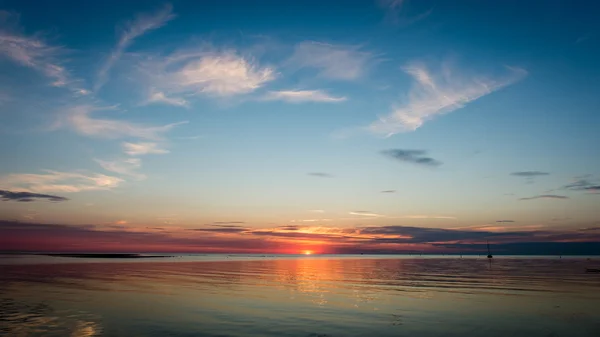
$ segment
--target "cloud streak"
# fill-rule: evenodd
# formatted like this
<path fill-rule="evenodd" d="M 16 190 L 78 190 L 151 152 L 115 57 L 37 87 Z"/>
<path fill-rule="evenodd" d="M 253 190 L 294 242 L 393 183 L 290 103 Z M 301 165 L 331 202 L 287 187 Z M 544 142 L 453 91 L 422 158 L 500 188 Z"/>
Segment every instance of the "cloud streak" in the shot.
<path fill-rule="evenodd" d="M 371 217 L 385 217 L 385 215 L 379 214 L 373 212 L 367 211 L 352 211 L 347 214 L 354 215 L 364 216 Z"/>
<path fill-rule="evenodd" d="M 545 176 L 551 174 L 547 172 L 535 171 L 520 171 L 518 172 L 513 172 L 509 174 L 511 175 L 521 177 L 531 178 L 541 176 Z"/>
<path fill-rule="evenodd" d="M 186 99 L 179 97 L 168 97 L 164 92 L 158 91 L 151 91 L 146 102 L 144 102 L 145 105 L 157 103 L 161 103 L 174 106 L 185 107 L 189 107 L 189 103 Z"/>
<path fill-rule="evenodd" d="M 556 195 L 549 194 L 545 194 L 543 195 L 536 195 L 536 196 L 520 198 L 519 200 L 527 200 L 546 199 L 570 199 L 566 196 Z"/>
<path fill-rule="evenodd" d="M 380 153 L 390 158 L 405 162 L 411 163 L 423 166 L 427 166 L 434 167 L 442 165 L 442 162 L 426 156 L 427 152 L 423 150 L 417 150 L 395 149 L 391 149 L 389 150 L 385 150 Z"/>
<path fill-rule="evenodd" d="M 441 69 L 435 73 L 422 62 L 412 62 L 401 68 L 413 79 L 413 85 L 407 96 L 402 102 L 395 105 L 389 115 L 380 118 L 369 126 L 368 130 L 376 134 L 382 134 L 388 137 L 398 133 L 414 131 L 420 127 L 426 122 L 439 116 L 462 108 L 469 103 L 519 81 L 527 75 L 527 71 L 519 68 L 507 67 L 508 74 L 496 79 L 475 75 L 470 76 L 453 68 L 449 63 L 442 64 Z"/>
<path fill-rule="evenodd" d="M 29 192 L 16 192 L 4 190 L 0 190 L 0 200 L 7 201 L 30 202 L 38 200 L 47 200 L 55 202 L 66 201 L 70 199 L 64 197 L 46 194 L 35 193 Z"/>
<path fill-rule="evenodd" d="M 373 59 L 373 54 L 361 50 L 360 47 L 354 46 L 337 45 L 310 41 L 305 41 L 296 45 L 294 52 L 288 61 L 289 66 L 296 68 L 308 68 L 317 69 L 319 77 L 335 80 L 340 80 L 347 81 L 354 80 L 363 77 Z"/>
<path fill-rule="evenodd" d="M 115 173 L 132 177 L 139 180 L 142 180 L 146 178 L 146 176 L 136 171 L 141 168 L 142 164 L 141 159 L 137 158 L 127 158 L 125 159 L 109 161 L 107 160 L 94 159 L 104 170 Z"/>
<path fill-rule="evenodd" d="M 169 151 L 160 147 L 160 144 L 152 142 L 143 142 L 135 143 L 125 142 L 121 144 L 125 153 L 131 156 L 138 156 L 150 154 L 165 154 L 169 153 Z"/>
<path fill-rule="evenodd" d="M 404 25 L 408 25 L 414 23 L 427 17 L 432 13 L 432 9 L 411 17 L 405 15 L 407 11 L 406 9 L 408 0 L 378 0 L 378 5 L 386 11 L 386 15 L 385 19 L 390 23 L 397 25 L 401 24 Z"/>
<path fill-rule="evenodd" d="M 346 101 L 347 98 L 343 96 L 333 96 L 323 91 L 319 90 L 289 90 L 287 91 L 271 91 L 266 94 L 263 98 L 265 100 L 272 101 L 279 100 L 294 103 L 316 102 L 325 103 L 338 103 Z"/>
<path fill-rule="evenodd" d="M 118 61 L 126 50 L 134 41 L 137 38 L 152 30 L 159 28 L 165 25 L 168 21 L 172 20 L 175 16 L 172 12 L 172 6 L 167 3 L 164 7 L 152 14 L 145 14 L 147 13 L 138 14 L 134 20 L 126 22 L 116 46 L 100 69 L 98 73 L 97 81 L 94 87 L 95 91 L 99 90 L 106 82 L 110 70 Z"/>
<path fill-rule="evenodd" d="M 21 33 L 22 29 L 19 26 L 19 16 L 14 13 L 0 10 L 0 57 L 5 57 L 20 65 L 34 70 L 51 79 L 51 86 L 60 87 L 69 87 L 71 90 L 80 94 L 86 95 L 88 91 L 76 85 L 77 81 L 71 78 L 69 72 L 58 57 L 66 52 L 62 46 L 53 46 L 43 39 L 39 33 L 32 36 L 28 36 Z"/>
<path fill-rule="evenodd" d="M 43 193 L 58 192 L 69 193 L 94 190 L 108 190 L 119 186 L 123 181 L 123 179 L 111 176 L 96 173 L 88 174 L 76 172 L 65 172 L 46 170 L 41 174 L 27 174 L 23 173 L 0 176 L 0 187 L 9 190 L 18 190 L 35 193 Z"/>
<path fill-rule="evenodd" d="M 310 172 L 312 173 L 308 173 L 308 175 L 316 177 L 327 178 L 331 178 L 335 177 L 331 174 L 322 172 Z"/>
<path fill-rule="evenodd" d="M 578 179 L 575 181 L 562 187 L 563 189 L 575 191 L 597 192 L 600 192 L 600 184 L 596 183 L 594 183 L 584 178 L 580 179 Z"/>
<path fill-rule="evenodd" d="M 187 121 L 178 122 L 160 126 L 150 126 L 141 124 L 137 124 L 121 120 L 95 118 L 91 116 L 92 111 L 101 110 L 89 105 L 82 105 L 68 108 L 63 119 L 57 125 L 65 125 L 70 127 L 80 134 L 93 137 L 110 139 L 131 137 L 152 140 L 159 140 L 163 138 L 163 134 L 180 125 L 187 123 Z"/>

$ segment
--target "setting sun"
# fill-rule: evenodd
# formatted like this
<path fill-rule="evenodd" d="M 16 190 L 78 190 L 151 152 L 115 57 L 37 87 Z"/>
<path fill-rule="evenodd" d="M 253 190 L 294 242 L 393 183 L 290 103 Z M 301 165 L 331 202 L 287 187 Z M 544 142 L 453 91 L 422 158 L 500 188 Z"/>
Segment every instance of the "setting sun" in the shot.
<path fill-rule="evenodd" d="M 307 250 L 302 253 L 305 255 L 309 255 L 313 254 L 313 252 L 309 250 Z"/>

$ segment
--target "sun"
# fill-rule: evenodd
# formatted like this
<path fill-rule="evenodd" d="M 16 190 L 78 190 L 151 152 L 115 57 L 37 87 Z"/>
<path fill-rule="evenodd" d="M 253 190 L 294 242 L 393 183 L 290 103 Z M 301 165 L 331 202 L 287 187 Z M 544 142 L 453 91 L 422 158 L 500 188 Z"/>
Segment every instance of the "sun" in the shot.
<path fill-rule="evenodd" d="M 309 250 L 306 250 L 302 253 L 305 255 L 312 255 L 313 253 L 313 252 Z"/>

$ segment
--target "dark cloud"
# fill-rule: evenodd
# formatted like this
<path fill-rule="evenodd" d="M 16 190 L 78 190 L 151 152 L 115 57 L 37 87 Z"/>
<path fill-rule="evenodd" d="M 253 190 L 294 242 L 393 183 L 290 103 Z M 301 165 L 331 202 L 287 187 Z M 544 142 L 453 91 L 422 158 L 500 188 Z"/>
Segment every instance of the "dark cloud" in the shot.
<path fill-rule="evenodd" d="M 600 227 L 591 227 L 587 228 L 583 228 L 579 230 L 581 231 L 600 231 Z"/>
<path fill-rule="evenodd" d="M 517 171 L 519 172 L 514 172 L 510 173 L 510 175 L 517 176 L 521 177 L 532 178 L 540 176 L 545 176 L 551 174 L 547 172 L 535 171 Z"/>
<path fill-rule="evenodd" d="M 355 253 L 359 252 L 380 253 L 402 253 L 419 251 L 428 252 L 447 252 L 457 250 L 486 252 L 485 243 L 489 240 L 495 254 L 556 254 L 552 247 L 564 245 L 565 249 L 559 250 L 563 255 L 575 251 L 588 252 L 593 247 L 600 252 L 600 231 L 596 229 L 597 225 L 592 225 L 581 230 L 559 231 L 535 230 L 528 231 L 494 232 L 483 230 L 451 229 L 396 226 L 340 228 L 335 231 L 319 232 L 301 232 L 291 230 L 299 227 L 264 229 L 213 228 L 196 229 L 203 235 L 179 235 L 164 231 L 158 232 L 127 231 L 87 225 L 42 224 L 0 220 L 0 246 L 3 250 L 24 251 L 54 251 L 75 252 L 83 249 L 94 252 L 112 251 L 133 252 L 220 252 L 224 253 L 273 252 L 282 251 L 282 242 L 273 238 L 290 239 L 284 247 L 296 248 L 294 241 L 300 243 L 304 240 L 312 241 L 316 240 L 328 242 L 324 247 L 331 253 Z M 214 234 L 231 233 L 226 236 Z M 82 248 L 83 240 L 87 244 Z"/>
<path fill-rule="evenodd" d="M 78 225 L 42 224 L 0 220 L 0 248 L 5 251 L 26 251 L 49 252 L 53 251 L 70 252 L 108 252 L 114 251 L 125 252 L 167 252 L 171 253 L 182 252 L 215 252 L 240 253 L 272 251 L 278 249 L 279 245 L 259 237 L 241 237 L 235 238 L 211 235 L 207 233 L 201 236 L 175 236 L 168 232 L 149 232 L 97 229 L 95 225 Z M 86 242 L 85 246 L 81 246 L 81 242 Z"/>
<path fill-rule="evenodd" d="M 207 225 L 210 226 L 227 228 L 240 228 L 244 227 L 239 224 L 245 224 L 245 222 L 237 221 L 233 221 L 231 222 L 212 222 L 214 223 Z"/>
<path fill-rule="evenodd" d="M 256 230 L 249 233 L 253 234 L 252 235 L 264 237 L 278 237 L 294 239 L 302 240 L 303 239 L 310 239 L 329 240 L 334 241 L 343 239 L 343 236 L 323 233 L 311 233 L 290 231 L 288 232 L 283 232 L 271 230 Z"/>
<path fill-rule="evenodd" d="M 35 193 L 27 192 L 14 192 L 6 190 L 0 190 L 0 199 L 4 201 L 9 201 L 30 202 L 45 199 L 50 201 L 57 202 L 65 201 L 69 200 L 68 198 L 52 195 Z"/>
<path fill-rule="evenodd" d="M 425 156 L 427 152 L 423 150 L 416 150 L 394 149 L 386 150 L 380 152 L 384 155 L 397 160 L 425 166 L 438 166 L 442 164 L 441 162 L 429 157 Z"/>
<path fill-rule="evenodd" d="M 330 178 L 335 177 L 331 174 L 322 172 L 310 172 L 312 173 L 308 173 L 308 175 L 318 177 L 326 178 Z"/>
<path fill-rule="evenodd" d="M 451 241 L 470 240 L 485 239 L 495 237 L 510 237 L 526 235 L 527 232 L 495 232 L 467 230 L 459 230 L 435 228 L 411 227 L 407 226 L 383 226 L 379 227 L 369 227 L 359 228 L 360 234 L 376 234 L 397 235 L 401 238 L 378 238 L 373 240 L 381 243 L 385 242 L 390 243 L 431 243 L 443 241 Z"/>
<path fill-rule="evenodd" d="M 500 223 L 513 223 L 516 221 L 512 220 L 498 220 L 495 222 Z"/>
<path fill-rule="evenodd" d="M 492 247 L 492 254 L 509 255 L 596 255 L 600 249 L 600 242 L 518 242 L 516 243 L 510 243 L 494 244 Z M 452 249 L 456 251 L 474 251 L 486 254 L 487 249 L 485 244 L 446 244 L 436 245 L 443 247 Z"/>
<path fill-rule="evenodd" d="M 397 191 L 395 190 L 383 190 L 385 191 L 381 191 L 381 193 L 394 193 Z"/>
<path fill-rule="evenodd" d="M 290 225 L 288 226 L 282 226 L 276 227 L 281 230 L 295 231 L 300 229 L 302 227 L 294 225 Z"/>
<path fill-rule="evenodd" d="M 578 191 L 599 192 L 600 192 L 600 184 L 593 183 L 586 179 L 579 179 L 574 182 L 563 186 L 563 189 Z"/>
<path fill-rule="evenodd" d="M 544 194 L 546 195 L 536 195 L 536 196 L 520 198 L 519 200 L 526 200 L 545 199 L 570 199 L 566 196 L 556 195 L 548 194 Z"/>
<path fill-rule="evenodd" d="M 217 228 L 207 228 L 191 229 L 189 230 L 196 231 L 204 232 L 223 233 L 238 233 L 245 232 L 249 229 L 237 226 L 230 227 L 232 226 L 220 226 Z"/>

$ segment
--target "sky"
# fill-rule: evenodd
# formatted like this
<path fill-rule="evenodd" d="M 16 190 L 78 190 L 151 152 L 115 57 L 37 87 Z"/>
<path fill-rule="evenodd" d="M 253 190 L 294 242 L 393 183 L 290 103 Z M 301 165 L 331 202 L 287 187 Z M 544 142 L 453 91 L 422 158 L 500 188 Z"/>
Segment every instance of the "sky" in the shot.
<path fill-rule="evenodd" d="M 340 1 L 147 1 L 141 2 L 1 1 L 0 9 L 0 250 L 67 251 L 270 253 L 434 253 L 481 252 L 488 240 L 500 254 L 600 254 L 600 113 L 600 24 L 596 17 L 600 5 L 592 1 L 424 1 L 408 0 Z"/>

